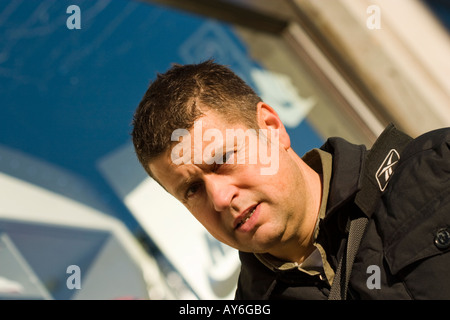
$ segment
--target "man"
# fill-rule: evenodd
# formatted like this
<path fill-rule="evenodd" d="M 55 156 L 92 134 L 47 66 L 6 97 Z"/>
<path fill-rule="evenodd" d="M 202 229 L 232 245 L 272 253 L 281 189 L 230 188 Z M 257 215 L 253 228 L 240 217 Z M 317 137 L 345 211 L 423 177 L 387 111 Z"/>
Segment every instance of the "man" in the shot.
<path fill-rule="evenodd" d="M 300 158 L 291 147 L 290 138 L 274 109 L 262 101 L 251 88 L 229 69 L 211 61 L 183 66 L 176 65 L 156 79 L 149 87 L 134 115 L 132 137 L 138 159 L 150 176 L 187 207 L 190 211 L 216 239 L 239 250 L 242 266 L 236 295 L 236 299 L 419 299 L 450 298 L 450 277 L 447 272 L 450 259 L 450 130 L 441 129 L 413 140 L 390 126 L 370 151 L 339 138 L 331 138 L 319 149 L 315 149 Z"/>

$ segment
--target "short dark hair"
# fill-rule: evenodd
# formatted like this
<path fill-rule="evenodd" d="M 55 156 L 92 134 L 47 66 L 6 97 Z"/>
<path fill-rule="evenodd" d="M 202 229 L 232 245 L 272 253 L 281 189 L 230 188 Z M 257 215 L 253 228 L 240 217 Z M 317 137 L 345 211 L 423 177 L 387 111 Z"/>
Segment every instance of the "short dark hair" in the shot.
<path fill-rule="evenodd" d="M 165 152 L 172 145 L 171 136 L 174 130 L 182 128 L 188 130 L 192 128 L 196 120 L 206 111 L 205 107 L 218 112 L 231 123 L 242 123 L 251 128 L 258 128 L 256 116 L 257 105 L 261 100 L 254 90 L 229 68 L 209 60 L 201 63 L 184 65 L 174 64 L 169 70 L 162 74 L 157 74 L 156 78 L 149 86 L 143 98 L 136 109 L 132 123 L 132 138 L 136 153 L 140 163 L 151 177 L 152 175 L 148 166 L 149 162 Z"/>

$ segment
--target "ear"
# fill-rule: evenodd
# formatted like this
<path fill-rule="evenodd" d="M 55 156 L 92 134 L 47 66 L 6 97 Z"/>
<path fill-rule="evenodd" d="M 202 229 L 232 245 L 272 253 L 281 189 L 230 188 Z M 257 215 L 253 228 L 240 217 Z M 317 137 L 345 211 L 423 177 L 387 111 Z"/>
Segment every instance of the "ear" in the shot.
<path fill-rule="evenodd" d="M 277 129 L 279 133 L 279 143 L 286 149 L 290 148 L 290 138 L 281 120 L 275 110 L 267 104 L 263 102 L 259 102 L 257 105 L 257 116 L 259 127 L 262 129 Z"/>

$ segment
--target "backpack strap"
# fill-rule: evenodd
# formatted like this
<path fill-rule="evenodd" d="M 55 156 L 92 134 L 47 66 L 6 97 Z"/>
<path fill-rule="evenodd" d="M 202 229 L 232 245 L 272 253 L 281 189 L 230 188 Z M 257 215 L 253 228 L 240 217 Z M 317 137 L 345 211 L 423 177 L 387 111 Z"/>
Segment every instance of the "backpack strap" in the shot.
<path fill-rule="evenodd" d="M 396 129 L 394 125 L 390 123 L 375 142 L 372 148 L 367 154 L 360 179 L 361 188 L 358 192 L 355 198 L 355 203 L 362 211 L 364 215 L 357 217 L 349 217 L 350 224 L 347 245 L 345 252 L 340 258 L 328 299 L 331 300 L 345 300 L 347 296 L 348 285 L 354 260 L 360 243 L 369 219 L 374 211 L 379 199 L 386 188 L 391 177 L 394 173 L 395 167 L 400 159 L 401 152 L 412 139 L 410 136 Z"/>

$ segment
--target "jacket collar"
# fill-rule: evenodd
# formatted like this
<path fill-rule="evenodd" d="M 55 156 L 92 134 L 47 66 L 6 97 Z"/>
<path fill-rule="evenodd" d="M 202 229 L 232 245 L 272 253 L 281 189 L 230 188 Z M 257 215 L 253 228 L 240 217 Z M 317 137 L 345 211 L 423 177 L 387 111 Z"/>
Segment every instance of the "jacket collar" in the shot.
<path fill-rule="evenodd" d="M 320 149 L 331 153 L 333 157 L 332 166 L 332 175 L 330 183 L 330 188 L 327 206 L 327 211 L 326 218 L 332 214 L 350 200 L 352 200 L 361 187 L 361 174 L 363 167 L 364 161 L 367 151 L 365 146 L 352 144 L 341 138 L 329 138 Z"/>

